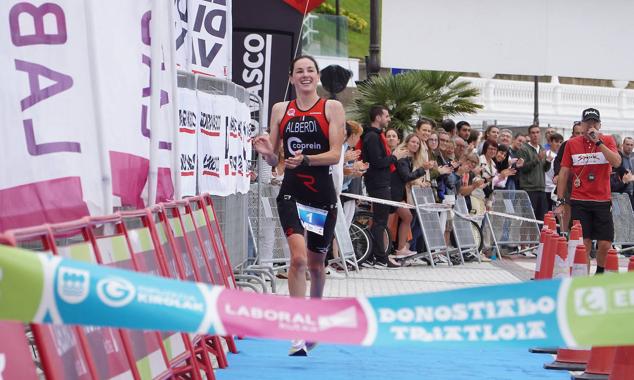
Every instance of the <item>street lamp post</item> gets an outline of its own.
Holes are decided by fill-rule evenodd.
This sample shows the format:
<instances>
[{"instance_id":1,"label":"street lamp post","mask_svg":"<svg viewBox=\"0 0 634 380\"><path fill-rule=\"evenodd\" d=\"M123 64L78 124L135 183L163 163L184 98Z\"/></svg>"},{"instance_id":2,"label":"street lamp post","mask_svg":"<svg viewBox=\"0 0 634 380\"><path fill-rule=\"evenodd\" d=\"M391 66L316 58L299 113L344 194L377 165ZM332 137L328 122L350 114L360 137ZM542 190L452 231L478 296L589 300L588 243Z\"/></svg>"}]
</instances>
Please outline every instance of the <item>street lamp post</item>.
<instances>
[{"instance_id":1,"label":"street lamp post","mask_svg":"<svg viewBox=\"0 0 634 380\"><path fill-rule=\"evenodd\" d=\"M534 114L533 125L538 126L539 126L539 94L538 96L539 88L539 78L538 76L534 76Z\"/></svg>"},{"instance_id":2,"label":"street lamp post","mask_svg":"<svg viewBox=\"0 0 634 380\"><path fill-rule=\"evenodd\" d=\"M379 30L379 0L370 0L370 33L369 56L366 69L368 76L378 75L380 68L380 53Z\"/></svg>"},{"instance_id":3,"label":"street lamp post","mask_svg":"<svg viewBox=\"0 0 634 380\"><path fill-rule=\"evenodd\" d=\"M335 4L336 8L336 54L339 58L340 54L340 0L336 0Z\"/></svg>"}]
</instances>

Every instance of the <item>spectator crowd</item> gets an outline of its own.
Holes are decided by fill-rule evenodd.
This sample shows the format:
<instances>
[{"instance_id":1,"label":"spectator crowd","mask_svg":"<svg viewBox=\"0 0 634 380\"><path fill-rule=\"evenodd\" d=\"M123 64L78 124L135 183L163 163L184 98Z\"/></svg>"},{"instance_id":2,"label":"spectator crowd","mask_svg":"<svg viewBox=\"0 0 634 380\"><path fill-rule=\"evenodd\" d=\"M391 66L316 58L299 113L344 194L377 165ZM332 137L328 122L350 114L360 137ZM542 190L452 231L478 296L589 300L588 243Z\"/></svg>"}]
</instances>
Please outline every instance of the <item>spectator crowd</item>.
<instances>
[{"instance_id":1,"label":"spectator crowd","mask_svg":"<svg viewBox=\"0 0 634 380\"><path fill-rule=\"evenodd\" d=\"M491 196L495 190L523 190L528 194L536 219L543 220L545 213L555 208L557 182L561 158L566 142L563 135L548 126L542 136L542 127L530 126L526 132L518 132L492 125L481 131L474 128L466 121L455 122L449 118L439 122L424 118L419 120L408 134L390 127L390 114L386 106L373 106L369 113L371 122L365 127L354 121L347 121L345 141L342 154L343 177L334 181L341 181L340 193L362 194L364 186L368 196L382 199L413 204L411 193L413 187L432 188L437 203L453 205L458 195L464 196L470 214L481 215L491 207ZM373 252L363 265L384 268L398 268L409 257L425 251L421 227L413 209L374 203L372 207L372 222ZM634 206L634 182L633 163L634 138L614 136L622 159L621 166L613 170L611 177L611 192L627 193ZM345 196L340 196L348 226L352 222L359 202ZM441 223L445 226L446 245L451 246L451 220L442 212ZM573 122L570 138L583 134L581 122ZM479 259L489 262L492 251L486 245ZM569 223L570 210L563 215L564 231ZM384 231L388 231L389 241L385 238ZM275 170L282 175L283 167Z\"/></svg>"}]
</instances>

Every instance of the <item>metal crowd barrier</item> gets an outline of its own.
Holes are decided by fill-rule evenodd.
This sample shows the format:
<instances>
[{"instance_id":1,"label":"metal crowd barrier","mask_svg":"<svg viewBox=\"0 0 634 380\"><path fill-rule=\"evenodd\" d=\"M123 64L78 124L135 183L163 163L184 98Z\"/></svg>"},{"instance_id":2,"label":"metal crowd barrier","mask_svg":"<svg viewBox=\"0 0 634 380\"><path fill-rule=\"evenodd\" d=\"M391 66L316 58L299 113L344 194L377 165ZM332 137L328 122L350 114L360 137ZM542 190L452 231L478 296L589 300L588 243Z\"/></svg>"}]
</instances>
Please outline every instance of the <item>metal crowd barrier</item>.
<instances>
[{"instance_id":1,"label":"metal crowd barrier","mask_svg":"<svg viewBox=\"0 0 634 380\"><path fill-rule=\"evenodd\" d=\"M612 216L614 224L614 244L621 246L620 252L634 250L634 213L629 195L625 193L612 193Z\"/></svg>"},{"instance_id":2,"label":"metal crowd barrier","mask_svg":"<svg viewBox=\"0 0 634 380\"><path fill-rule=\"evenodd\" d=\"M72 258L77 260L186 280L229 286L229 278L224 276L222 260L215 241L215 236L202 209L196 211L189 209L187 201L178 201L151 208L98 217L87 217L67 222L6 231L0 243L23 247L39 246L42 252ZM224 368L229 364L220 337L215 335L170 333L112 328L30 324L44 376L53 379L80 378L141 378L141 374L149 378L197 378L203 370L207 378L214 378L212 356L216 359L219 367ZM222 336L232 353L238 353L233 336ZM59 343L68 348L60 352Z\"/></svg>"},{"instance_id":3,"label":"metal crowd barrier","mask_svg":"<svg viewBox=\"0 0 634 380\"><path fill-rule=\"evenodd\" d=\"M473 230L474 226L471 220L463 218L461 215L469 215L469 211L464 197L460 195L456 197L454 209L457 212L453 214L452 224L455 240L457 247L460 252L461 261L464 263L464 253L472 252L477 258L480 263L481 261L480 256L478 251L479 247L474 237Z\"/></svg>"},{"instance_id":4,"label":"metal crowd barrier","mask_svg":"<svg viewBox=\"0 0 634 380\"><path fill-rule=\"evenodd\" d=\"M249 198L247 194L234 193L228 196L212 196L220 224L222 228L222 232L234 270L243 270L248 264L248 215L247 211ZM262 102L257 97L248 92L245 88L227 80L192 73L184 71L177 71L177 83L179 88L184 88L217 95L229 95L250 106L252 118L250 131L252 136L259 132L259 127L262 123L260 113ZM252 158L249 163L252 170L254 165Z\"/></svg>"},{"instance_id":5,"label":"metal crowd barrier","mask_svg":"<svg viewBox=\"0 0 634 380\"><path fill-rule=\"evenodd\" d=\"M540 238L540 229L538 223L513 219L509 217L494 215L487 213L483 223L488 225L488 230L483 224L483 239L486 231L488 231L493 240L497 255L501 258L501 252L500 247L505 246L538 245ZM492 195L492 211L535 220L535 216L531 202L526 192L519 190L495 190Z\"/></svg>"},{"instance_id":6,"label":"metal crowd barrier","mask_svg":"<svg viewBox=\"0 0 634 380\"><path fill-rule=\"evenodd\" d=\"M248 253L247 238L248 233L247 210L248 194L238 194L240 193L222 197L220 196L212 196L212 197L223 236L229 255L232 265L234 268L239 268L247 264L247 251Z\"/></svg>"},{"instance_id":7,"label":"metal crowd barrier","mask_svg":"<svg viewBox=\"0 0 634 380\"><path fill-rule=\"evenodd\" d=\"M341 264L346 276L349 274L348 265L351 265L354 270L358 272L359 268L356 255L354 249L350 235L349 229L347 225L341 202L337 199L337 219L335 229L336 244L338 245L338 257L333 259L329 260L329 264L336 263Z\"/></svg>"},{"instance_id":8,"label":"metal crowd barrier","mask_svg":"<svg viewBox=\"0 0 634 380\"><path fill-rule=\"evenodd\" d=\"M268 267L275 271L286 270L290 265L290 251L280 222L276 199L279 190L279 186L268 184L259 184L259 186L255 184L251 186L252 191L249 194L249 220L254 240L255 256L253 260L253 264L262 267Z\"/></svg>"},{"instance_id":9,"label":"metal crowd barrier","mask_svg":"<svg viewBox=\"0 0 634 380\"><path fill-rule=\"evenodd\" d=\"M435 199L433 189L429 188L415 187L411 189L419 222L422 228L422 232L431 265L435 268L434 258L434 254L441 253L445 253L449 265L452 265L450 256L444 235L445 226L441 226L439 213L436 211L429 211L425 209L425 205L431 204L435 204Z\"/></svg>"}]
</instances>

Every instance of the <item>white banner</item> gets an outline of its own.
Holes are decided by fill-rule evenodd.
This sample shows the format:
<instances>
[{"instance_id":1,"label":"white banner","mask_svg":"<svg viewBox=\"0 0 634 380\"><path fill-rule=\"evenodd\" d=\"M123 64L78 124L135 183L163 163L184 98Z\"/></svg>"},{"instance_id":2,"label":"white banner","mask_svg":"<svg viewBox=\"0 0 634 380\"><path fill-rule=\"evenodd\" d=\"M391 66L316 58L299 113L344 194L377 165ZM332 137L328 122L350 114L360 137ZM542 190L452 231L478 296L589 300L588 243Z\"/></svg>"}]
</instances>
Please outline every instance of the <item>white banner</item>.
<instances>
[{"instance_id":1,"label":"white banner","mask_svg":"<svg viewBox=\"0 0 634 380\"><path fill-rule=\"evenodd\" d=\"M91 10L90 15L94 31L91 43L94 47L97 91L95 95L99 98L101 125L105 131L104 136L112 180L112 193L115 206L121 206L141 208L147 206L148 194L147 184L150 164L150 134L151 86L150 82L151 64L150 34L151 0L134 1L112 0L111 1L90 1Z\"/></svg>"},{"instance_id":2,"label":"white banner","mask_svg":"<svg viewBox=\"0 0 634 380\"><path fill-rule=\"evenodd\" d=\"M0 173L0 229L71 219L90 213L104 214L105 193L110 191L101 179L109 183L108 174L103 171L92 95L93 91L89 60L86 52L89 48L87 39L84 2L61 0L53 2L4 0L0 4L0 34L0 122L1 128L0 149L3 153L3 164Z\"/></svg>"},{"instance_id":3,"label":"white banner","mask_svg":"<svg viewBox=\"0 0 634 380\"><path fill-rule=\"evenodd\" d=\"M174 24L177 53L179 65L189 71L221 78L231 78L231 36L232 32L231 13L231 0L186 0L174 0Z\"/></svg>"},{"instance_id":4,"label":"white banner","mask_svg":"<svg viewBox=\"0 0 634 380\"><path fill-rule=\"evenodd\" d=\"M188 71L191 54L191 36L188 32L188 3L192 0L173 0L172 5L172 20L174 31L173 36L175 39L176 57L175 57L177 68L181 70L186 70Z\"/></svg>"},{"instance_id":5,"label":"white banner","mask_svg":"<svg viewBox=\"0 0 634 380\"><path fill-rule=\"evenodd\" d=\"M179 129L178 140L180 156L180 161L179 174L181 177L181 192L180 196L193 195L197 195L197 164L202 164L197 162L197 133L199 116L197 95L195 90L187 88L178 88L179 119Z\"/></svg>"},{"instance_id":6,"label":"white banner","mask_svg":"<svg viewBox=\"0 0 634 380\"><path fill-rule=\"evenodd\" d=\"M141 208L159 201L173 199L174 192L171 170L173 160L171 156L173 115L170 78L175 74L169 61L169 51L170 37L165 28L158 28L152 33L153 6L157 7L158 25L169 25L169 5L161 1L143 0L136 1L114 0L106 2L90 1L90 21L94 31L91 43L94 55L93 65L96 72L97 96L104 139L104 146L107 152L106 160L112 176L113 205ZM155 69L159 74L153 86L152 56L158 56ZM157 43L157 47L152 48L151 43ZM153 188L149 186L151 179ZM153 193L153 199L148 198Z\"/></svg>"},{"instance_id":7,"label":"white banner","mask_svg":"<svg viewBox=\"0 0 634 380\"><path fill-rule=\"evenodd\" d=\"M174 200L174 185L172 169L177 165L173 152L177 117L176 103L174 98L176 89L176 64L172 60L171 44L172 30L168 27L170 23L170 3L159 0L152 0L151 49L153 59L151 66L152 75L151 102L151 114L150 183L150 204Z\"/></svg>"},{"instance_id":8,"label":"white banner","mask_svg":"<svg viewBox=\"0 0 634 380\"><path fill-rule=\"evenodd\" d=\"M251 134L251 123L249 106L245 103L237 102L236 113L240 121L240 129L239 152L240 156L239 165L239 171L241 175L237 181L237 191L244 194L248 193L250 186L250 171L251 173L250 161L252 149L251 138L253 137Z\"/></svg>"},{"instance_id":9,"label":"white banner","mask_svg":"<svg viewBox=\"0 0 634 380\"><path fill-rule=\"evenodd\" d=\"M203 92L198 92L200 126L198 143L199 161L202 160L202 165L199 165L199 189L200 193L208 192L214 195L226 196L235 192L235 178L230 174L229 143L230 134L229 127L234 111L234 98L223 95L214 95ZM209 120L208 124L205 120Z\"/></svg>"}]
</instances>

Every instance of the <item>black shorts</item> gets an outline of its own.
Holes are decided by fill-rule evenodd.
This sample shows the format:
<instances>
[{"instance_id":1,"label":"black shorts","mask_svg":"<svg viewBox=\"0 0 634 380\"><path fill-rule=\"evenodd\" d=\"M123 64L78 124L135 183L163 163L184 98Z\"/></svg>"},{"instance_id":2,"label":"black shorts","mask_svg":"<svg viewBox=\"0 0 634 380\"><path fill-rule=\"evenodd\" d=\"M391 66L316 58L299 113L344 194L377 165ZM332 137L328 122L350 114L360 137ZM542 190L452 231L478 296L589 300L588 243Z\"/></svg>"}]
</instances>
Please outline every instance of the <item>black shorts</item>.
<instances>
[{"instance_id":1,"label":"black shorts","mask_svg":"<svg viewBox=\"0 0 634 380\"><path fill-rule=\"evenodd\" d=\"M590 201L570 200L572 220L580 220L582 226L584 239L599 240L608 241L612 242L614 237L614 226L611 211L611 201L602 202Z\"/></svg>"},{"instance_id":2,"label":"black shorts","mask_svg":"<svg viewBox=\"0 0 634 380\"><path fill-rule=\"evenodd\" d=\"M323 236L311 231L306 231L306 238L307 248L312 251L323 254L327 253L334 237L334 232L336 224L337 214L337 210L336 205L330 206L321 206L309 205L312 207L320 208L328 211L323 229ZM298 214L296 201L290 196L280 194L277 199L277 204L280 221L286 237L296 234L304 235L304 228L301 222Z\"/></svg>"}]
</instances>

